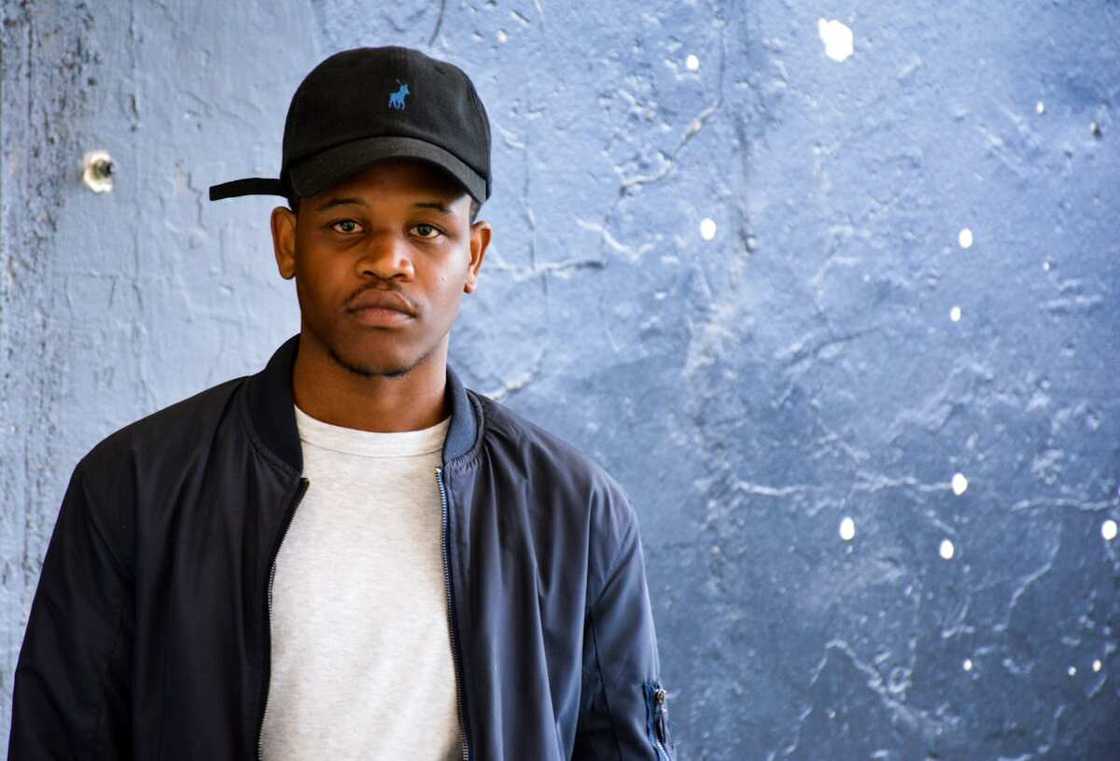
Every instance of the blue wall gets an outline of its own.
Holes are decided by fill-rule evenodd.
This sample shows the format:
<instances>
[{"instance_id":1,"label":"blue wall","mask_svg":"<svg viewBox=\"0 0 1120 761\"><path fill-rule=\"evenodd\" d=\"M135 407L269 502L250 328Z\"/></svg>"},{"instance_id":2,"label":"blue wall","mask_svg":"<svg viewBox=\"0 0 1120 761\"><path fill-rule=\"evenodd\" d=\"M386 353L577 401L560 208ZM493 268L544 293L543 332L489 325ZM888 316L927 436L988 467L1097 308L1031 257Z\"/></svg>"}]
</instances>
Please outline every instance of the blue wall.
<instances>
[{"instance_id":1,"label":"blue wall","mask_svg":"<svg viewBox=\"0 0 1120 761\"><path fill-rule=\"evenodd\" d=\"M479 282L452 334L451 360L469 382L589 451L627 488L639 513L679 759L912 760L1120 759L1119 542L1101 534L1120 514L1120 236L1119 5L1115 2L837 2L383 3L325 0L65 3L4 0L0 44L0 605L0 718L8 726L11 675L43 552L70 472L82 454L115 428L227 378L255 371L299 323L294 289L274 271L267 214L280 198L207 202L208 185L246 175L275 176L287 103L304 73L330 52L357 45L408 44L459 64L473 77L492 118L495 192L481 212L496 230ZM115 191L94 195L77 179L83 152L100 147L116 159ZM854 34L854 54L841 62L826 55L819 20L841 20Z\"/></svg>"}]
</instances>

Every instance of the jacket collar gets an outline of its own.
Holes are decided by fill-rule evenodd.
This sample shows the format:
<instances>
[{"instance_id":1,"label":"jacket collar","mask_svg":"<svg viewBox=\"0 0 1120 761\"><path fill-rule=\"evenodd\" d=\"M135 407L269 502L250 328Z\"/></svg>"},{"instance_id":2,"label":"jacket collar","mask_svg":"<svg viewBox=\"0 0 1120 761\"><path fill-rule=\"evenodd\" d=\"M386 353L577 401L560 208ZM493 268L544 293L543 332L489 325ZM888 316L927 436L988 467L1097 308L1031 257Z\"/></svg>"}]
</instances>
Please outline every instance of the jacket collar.
<instances>
[{"instance_id":1,"label":"jacket collar","mask_svg":"<svg viewBox=\"0 0 1120 761\"><path fill-rule=\"evenodd\" d=\"M267 449L298 473L303 472L302 453L293 405L292 376L300 338L298 332L282 344L274 353L263 370L249 377L246 392L247 407L251 424ZM479 423L481 412L449 362L446 366L446 393L448 398L451 418L443 448L442 455L444 466L473 451L478 444Z\"/></svg>"}]
</instances>

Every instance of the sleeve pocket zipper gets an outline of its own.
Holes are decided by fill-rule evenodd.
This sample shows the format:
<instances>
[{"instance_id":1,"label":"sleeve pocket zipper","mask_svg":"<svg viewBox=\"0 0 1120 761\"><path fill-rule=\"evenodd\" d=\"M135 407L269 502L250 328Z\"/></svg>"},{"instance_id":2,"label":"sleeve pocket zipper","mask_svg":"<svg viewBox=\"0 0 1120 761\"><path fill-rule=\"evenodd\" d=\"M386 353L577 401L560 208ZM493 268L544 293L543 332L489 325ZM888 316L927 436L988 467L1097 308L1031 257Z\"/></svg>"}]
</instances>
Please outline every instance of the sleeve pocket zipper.
<instances>
[{"instance_id":1,"label":"sleeve pocket zipper","mask_svg":"<svg viewBox=\"0 0 1120 761\"><path fill-rule=\"evenodd\" d=\"M663 758L667 761L674 761L672 753L672 742L669 729L668 718L667 692L658 680L651 680L643 683L643 690L645 695L647 710L647 733L653 742L659 761Z\"/></svg>"}]
</instances>

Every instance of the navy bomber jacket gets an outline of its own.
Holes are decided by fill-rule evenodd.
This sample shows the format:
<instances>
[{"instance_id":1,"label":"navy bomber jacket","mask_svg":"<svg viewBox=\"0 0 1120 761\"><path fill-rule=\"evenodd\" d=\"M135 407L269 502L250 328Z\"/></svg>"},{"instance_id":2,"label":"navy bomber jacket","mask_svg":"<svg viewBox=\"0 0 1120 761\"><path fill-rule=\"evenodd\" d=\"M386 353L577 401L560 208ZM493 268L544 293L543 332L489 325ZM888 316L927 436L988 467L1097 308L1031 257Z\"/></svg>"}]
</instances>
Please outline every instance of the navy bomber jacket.
<instances>
[{"instance_id":1,"label":"navy bomber jacket","mask_svg":"<svg viewBox=\"0 0 1120 761\"><path fill-rule=\"evenodd\" d=\"M281 345L262 371L226 381L123 427L94 446L73 470L46 553L17 664L8 759L15 761L50 759L191 759L251 761L259 757L259 736L270 676L269 586L276 553L306 487L290 386L299 334ZM432 474L441 494L444 563L465 761L674 760L638 522L621 486L588 457L501 404L464 386L448 364L447 389L451 418L439 468Z\"/></svg>"}]
</instances>

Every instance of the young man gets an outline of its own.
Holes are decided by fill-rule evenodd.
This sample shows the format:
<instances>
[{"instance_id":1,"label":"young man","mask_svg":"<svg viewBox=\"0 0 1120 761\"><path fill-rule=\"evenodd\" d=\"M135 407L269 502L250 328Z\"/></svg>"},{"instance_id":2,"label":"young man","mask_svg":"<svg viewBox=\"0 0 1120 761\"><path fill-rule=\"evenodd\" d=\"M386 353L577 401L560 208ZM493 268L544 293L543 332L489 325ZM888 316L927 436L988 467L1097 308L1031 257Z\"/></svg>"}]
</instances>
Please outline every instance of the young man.
<instances>
[{"instance_id":1,"label":"young man","mask_svg":"<svg viewBox=\"0 0 1120 761\"><path fill-rule=\"evenodd\" d=\"M211 187L211 199L255 193L287 195L291 208L274 208L270 223L280 276L296 280L301 330L279 348L261 372L227 381L124 427L95 446L74 469L45 558L17 667L9 758L184 759L525 759L673 759L637 517L619 483L572 446L462 383L447 361L449 335L464 293L474 292L492 231L475 213L490 194L490 132L486 113L468 77L459 68L410 49L394 46L343 51L322 61L296 89L286 120L280 178L240 180Z\"/></svg>"}]
</instances>

